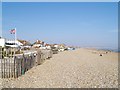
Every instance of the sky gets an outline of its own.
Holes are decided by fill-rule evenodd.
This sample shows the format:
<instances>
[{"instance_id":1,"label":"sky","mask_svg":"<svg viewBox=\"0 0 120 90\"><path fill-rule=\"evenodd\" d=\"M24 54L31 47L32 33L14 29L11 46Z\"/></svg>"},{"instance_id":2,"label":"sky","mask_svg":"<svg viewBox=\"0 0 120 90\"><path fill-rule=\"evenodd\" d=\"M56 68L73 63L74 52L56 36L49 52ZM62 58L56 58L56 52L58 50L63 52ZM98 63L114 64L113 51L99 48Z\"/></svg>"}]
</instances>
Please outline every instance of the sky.
<instances>
[{"instance_id":1,"label":"sky","mask_svg":"<svg viewBox=\"0 0 120 90\"><path fill-rule=\"evenodd\" d=\"M1 0L4 2L119 2L119 0Z\"/></svg>"},{"instance_id":2,"label":"sky","mask_svg":"<svg viewBox=\"0 0 120 90\"><path fill-rule=\"evenodd\" d=\"M0 37L2 34L2 3L0 1Z\"/></svg>"},{"instance_id":3,"label":"sky","mask_svg":"<svg viewBox=\"0 0 120 90\"><path fill-rule=\"evenodd\" d=\"M2 23L3 37L10 39L14 39L14 35L10 34L10 30L14 28L18 29L17 30L17 38L19 39L23 39L28 40L32 42L38 39L44 41L48 43L64 43L68 45L78 46L85 47L96 47L113 48L117 48L118 44L118 3L116 2L98 2L75 2L62 2L58 3L52 2L30 2L3 2L2 7Z\"/></svg>"}]
</instances>

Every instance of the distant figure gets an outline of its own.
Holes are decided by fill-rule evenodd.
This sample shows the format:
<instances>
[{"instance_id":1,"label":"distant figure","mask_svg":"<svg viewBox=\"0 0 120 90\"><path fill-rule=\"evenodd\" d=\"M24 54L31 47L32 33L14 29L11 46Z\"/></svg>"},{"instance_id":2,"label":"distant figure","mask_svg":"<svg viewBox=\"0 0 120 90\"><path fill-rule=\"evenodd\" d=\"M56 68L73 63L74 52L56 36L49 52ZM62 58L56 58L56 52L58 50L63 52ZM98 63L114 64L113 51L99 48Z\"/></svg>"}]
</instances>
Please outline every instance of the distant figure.
<instances>
[{"instance_id":1,"label":"distant figure","mask_svg":"<svg viewBox=\"0 0 120 90\"><path fill-rule=\"evenodd\" d=\"M102 56L102 54L99 55Z\"/></svg>"}]
</instances>

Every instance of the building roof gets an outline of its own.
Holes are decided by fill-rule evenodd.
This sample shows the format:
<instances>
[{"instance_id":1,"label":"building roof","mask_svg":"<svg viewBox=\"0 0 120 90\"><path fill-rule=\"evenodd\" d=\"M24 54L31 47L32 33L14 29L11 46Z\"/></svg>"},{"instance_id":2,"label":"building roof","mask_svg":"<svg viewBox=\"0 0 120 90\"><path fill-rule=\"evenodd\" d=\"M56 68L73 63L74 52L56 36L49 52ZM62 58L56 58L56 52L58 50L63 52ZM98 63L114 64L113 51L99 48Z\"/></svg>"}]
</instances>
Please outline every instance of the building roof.
<instances>
[{"instance_id":1,"label":"building roof","mask_svg":"<svg viewBox=\"0 0 120 90\"><path fill-rule=\"evenodd\" d=\"M24 40L17 40L20 42L24 45L30 45L32 44L28 41Z\"/></svg>"},{"instance_id":2,"label":"building roof","mask_svg":"<svg viewBox=\"0 0 120 90\"><path fill-rule=\"evenodd\" d=\"M51 46L51 44L45 44L45 46Z\"/></svg>"},{"instance_id":3,"label":"building roof","mask_svg":"<svg viewBox=\"0 0 120 90\"><path fill-rule=\"evenodd\" d=\"M43 44L45 42L38 40L33 44Z\"/></svg>"}]
</instances>

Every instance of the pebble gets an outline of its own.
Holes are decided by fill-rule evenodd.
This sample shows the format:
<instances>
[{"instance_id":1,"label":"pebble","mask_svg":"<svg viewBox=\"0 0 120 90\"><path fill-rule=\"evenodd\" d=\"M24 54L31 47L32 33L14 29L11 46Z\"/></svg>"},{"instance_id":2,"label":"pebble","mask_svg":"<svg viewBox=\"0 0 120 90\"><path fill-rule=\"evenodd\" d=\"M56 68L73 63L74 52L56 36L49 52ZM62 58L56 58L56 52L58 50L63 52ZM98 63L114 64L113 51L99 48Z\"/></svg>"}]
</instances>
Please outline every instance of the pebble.
<instances>
[{"instance_id":1,"label":"pebble","mask_svg":"<svg viewBox=\"0 0 120 90\"><path fill-rule=\"evenodd\" d=\"M80 88L78 87L85 88L105 88L109 87L110 88L114 88L118 87L118 81L117 83L118 77L117 70L115 70L116 67L118 63L113 60L113 61L106 60L102 60L103 57L95 56L99 58L99 59L98 59L94 57L89 57L89 55L87 54L83 54L81 50L80 55L77 50L70 52L62 52L52 56L54 57L49 60L47 60L41 65L39 65L33 68L27 72L26 73L25 75L19 77L18 79L8 80L7 79L3 80L4 82L4 87L8 87L12 88L16 87L17 88L29 88L27 87L36 88ZM71 55L74 53L77 53L73 56ZM92 53L87 51L86 53Z\"/></svg>"}]
</instances>

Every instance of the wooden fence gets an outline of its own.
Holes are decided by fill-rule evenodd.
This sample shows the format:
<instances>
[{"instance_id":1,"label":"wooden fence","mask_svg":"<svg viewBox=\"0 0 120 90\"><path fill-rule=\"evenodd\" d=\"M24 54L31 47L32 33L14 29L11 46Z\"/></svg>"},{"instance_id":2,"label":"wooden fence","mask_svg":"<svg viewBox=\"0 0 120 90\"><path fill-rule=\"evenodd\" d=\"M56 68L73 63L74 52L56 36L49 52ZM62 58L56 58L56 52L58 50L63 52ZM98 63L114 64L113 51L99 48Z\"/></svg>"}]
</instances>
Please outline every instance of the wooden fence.
<instances>
[{"instance_id":1,"label":"wooden fence","mask_svg":"<svg viewBox=\"0 0 120 90\"><path fill-rule=\"evenodd\" d=\"M46 59L52 58L53 52L50 50L38 50L37 53L37 65L39 65L43 63Z\"/></svg>"},{"instance_id":2,"label":"wooden fence","mask_svg":"<svg viewBox=\"0 0 120 90\"><path fill-rule=\"evenodd\" d=\"M2 78L16 78L24 74L26 74L24 73L33 67L37 65L41 64L47 59L52 57L52 51L50 50L38 50L37 53L33 53L25 55L26 54L20 55L18 55L12 58L13 57L9 57L2 59L0 59L1 61L0 65L1 69L1 72Z\"/></svg>"},{"instance_id":3,"label":"wooden fence","mask_svg":"<svg viewBox=\"0 0 120 90\"><path fill-rule=\"evenodd\" d=\"M7 58L1 59L1 72L2 78L13 78L11 77L17 78L17 77L22 75L25 74L26 70L27 71L34 66L36 62L35 63L36 59L36 55L35 57L32 53L31 55L23 55L18 57L18 56L13 57L15 58Z\"/></svg>"}]
</instances>

